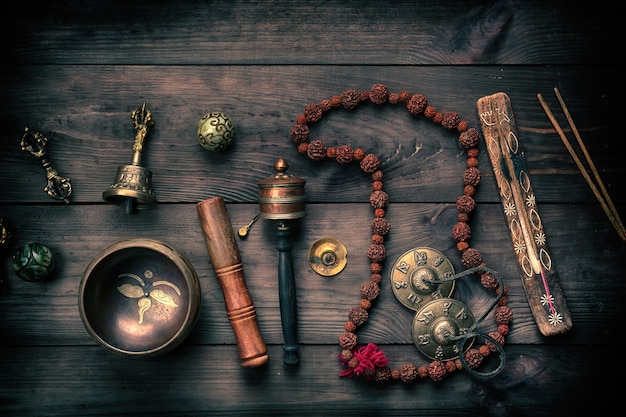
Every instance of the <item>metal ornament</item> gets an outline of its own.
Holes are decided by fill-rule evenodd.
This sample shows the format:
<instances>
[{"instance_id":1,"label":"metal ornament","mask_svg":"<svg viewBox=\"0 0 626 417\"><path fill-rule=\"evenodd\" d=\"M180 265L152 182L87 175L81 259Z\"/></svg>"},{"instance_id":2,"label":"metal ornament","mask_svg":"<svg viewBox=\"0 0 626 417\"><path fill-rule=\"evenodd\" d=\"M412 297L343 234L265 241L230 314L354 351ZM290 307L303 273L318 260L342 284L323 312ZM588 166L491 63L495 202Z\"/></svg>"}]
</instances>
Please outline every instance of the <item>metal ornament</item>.
<instances>
[{"instance_id":1,"label":"metal ornament","mask_svg":"<svg viewBox=\"0 0 626 417\"><path fill-rule=\"evenodd\" d=\"M402 304L410 309L418 311L431 300L451 296L455 285L455 281L445 281L440 283L432 282L453 277L455 274L453 266L446 256L434 249L426 247L416 247L402 254L392 266L390 275L391 285L395 296Z\"/></svg>"},{"instance_id":2,"label":"metal ornament","mask_svg":"<svg viewBox=\"0 0 626 417\"><path fill-rule=\"evenodd\" d=\"M69 203L69 198L72 192L71 179L60 176L52 166L47 154L47 143L48 139L38 132L29 130L27 126L20 142L21 151L28 152L37 158L46 172L47 184L43 189L51 198L64 201L65 203Z\"/></svg>"},{"instance_id":3,"label":"metal ornament","mask_svg":"<svg viewBox=\"0 0 626 417\"><path fill-rule=\"evenodd\" d=\"M151 209L157 206L157 200L151 188L152 176L152 172L140 165L145 139L150 130L154 125L151 113L144 102L141 108L137 108L131 112L131 117L133 121L136 132L133 148L134 154L130 165L125 165L118 167L116 178L110 187L103 192L103 199L109 203L124 206L126 214L134 213L136 209Z\"/></svg>"},{"instance_id":4,"label":"metal ornament","mask_svg":"<svg viewBox=\"0 0 626 417\"><path fill-rule=\"evenodd\" d=\"M55 266L55 260L52 252L47 246L37 242L30 242L20 246L12 257L11 262L12 267L17 276L25 281L40 281L49 278Z\"/></svg>"},{"instance_id":5,"label":"metal ornament","mask_svg":"<svg viewBox=\"0 0 626 417\"><path fill-rule=\"evenodd\" d=\"M212 112L203 116L199 121L197 125L197 138L201 146L205 149L218 152L226 150L233 141L235 133L235 127L233 122L226 114L219 112Z\"/></svg>"},{"instance_id":6,"label":"metal ornament","mask_svg":"<svg viewBox=\"0 0 626 417\"><path fill-rule=\"evenodd\" d=\"M295 276L291 255L292 246L291 242L290 221L305 216L305 197L304 188L306 181L291 175L286 172L289 166L284 159L279 158L274 165L276 174L258 183L259 190L260 218L277 220L277 239L279 300L284 341L283 349L284 353L283 362L289 365L297 365L300 361L298 353L299 347L297 340L297 314Z\"/></svg>"},{"instance_id":7,"label":"metal ornament","mask_svg":"<svg viewBox=\"0 0 626 417\"><path fill-rule=\"evenodd\" d=\"M457 342L460 337L469 333L475 323L474 317L470 310L460 301L450 298L439 298L431 301L422 307L415 315L412 326L412 337L416 346L421 353L434 360L446 361L458 358L461 350ZM469 349L475 340L472 336L464 345L463 349Z\"/></svg>"},{"instance_id":8,"label":"metal ornament","mask_svg":"<svg viewBox=\"0 0 626 417\"><path fill-rule=\"evenodd\" d=\"M345 267L347 263L347 250L344 244L338 240L333 238L322 238L315 242L309 250L309 262L312 269L321 276L333 276L341 272Z\"/></svg>"}]
</instances>

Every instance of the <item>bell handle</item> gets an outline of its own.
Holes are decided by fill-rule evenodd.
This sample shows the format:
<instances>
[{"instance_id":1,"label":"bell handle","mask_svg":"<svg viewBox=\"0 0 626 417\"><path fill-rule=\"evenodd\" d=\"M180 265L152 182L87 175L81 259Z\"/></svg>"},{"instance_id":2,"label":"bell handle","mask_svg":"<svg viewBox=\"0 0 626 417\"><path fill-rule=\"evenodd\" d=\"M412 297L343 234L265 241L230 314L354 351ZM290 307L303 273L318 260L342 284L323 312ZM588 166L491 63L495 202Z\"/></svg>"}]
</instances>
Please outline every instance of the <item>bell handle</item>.
<instances>
[{"instance_id":1,"label":"bell handle","mask_svg":"<svg viewBox=\"0 0 626 417\"><path fill-rule=\"evenodd\" d=\"M261 334L257 323L255 306L246 284L243 266L230 219L224 201L221 197L213 197L198 203L196 207L211 262L221 287L224 299L226 312L236 339L242 367L253 368L261 366L269 361L268 350Z\"/></svg>"},{"instance_id":2,"label":"bell handle","mask_svg":"<svg viewBox=\"0 0 626 417\"><path fill-rule=\"evenodd\" d=\"M133 110L131 113L131 119L133 120L135 131L135 139L133 145L133 149L134 153L132 163L134 165L140 165L141 154L143 151L144 142L147 135L154 125L154 121L150 110L146 106L145 101L142 106Z\"/></svg>"},{"instance_id":3,"label":"bell handle","mask_svg":"<svg viewBox=\"0 0 626 417\"><path fill-rule=\"evenodd\" d=\"M278 268L279 301L280 305L281 320L284 340L283 350L284 352L283 363L290 365L297 365L300 361L298 352L299 348L297 340L297 313L296 292L295 277L291 253L292 247L289 227L285 222L278 225L277 234Z\"/></svg>"}]
</instances>

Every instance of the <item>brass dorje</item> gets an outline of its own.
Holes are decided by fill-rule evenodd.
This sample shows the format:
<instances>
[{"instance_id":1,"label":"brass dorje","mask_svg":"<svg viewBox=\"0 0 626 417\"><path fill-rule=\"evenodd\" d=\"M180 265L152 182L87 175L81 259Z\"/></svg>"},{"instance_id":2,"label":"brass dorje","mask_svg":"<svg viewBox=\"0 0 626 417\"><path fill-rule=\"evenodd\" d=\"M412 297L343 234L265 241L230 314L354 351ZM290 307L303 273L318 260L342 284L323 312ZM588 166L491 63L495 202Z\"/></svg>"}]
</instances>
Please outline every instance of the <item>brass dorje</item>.
<instances>
[{"instance_id":1,"label":"brass dorje","mask_svg":"<svg viewBox=\"0 0 626 417\"><path fill-rule=\"evenodd\" d=\"M130 164L118 167L116 178L110 187L103 192L103 198L106 202L124 206L126 214L131 214L137 209L151 209L157 206L157 200L151 188L152 176L152 172L140 165L145 139L150 130L154 125L151 113L144 102L142 107L136 109L131 112L131 117L133 121L136 132L133 148L134 153Z\"/></svg>"},{"instance_id":2,"label":"brass dorje","mask_svg":"<svg viewBox=\"0 0 626 417\"><path fill-rule=\"evenodd\" d=\"M26 127L24 133L20 142L20 146L22 150L29 153L37 158L40 162L46 174L47 184L43 190L52 198L69 203L69 198L72 192L71 182L70 178L60 176L52 166L51 162L48 157L47 146L48 139L44 135L39 132L33 131Z\"/></svg>"}]
</instances>

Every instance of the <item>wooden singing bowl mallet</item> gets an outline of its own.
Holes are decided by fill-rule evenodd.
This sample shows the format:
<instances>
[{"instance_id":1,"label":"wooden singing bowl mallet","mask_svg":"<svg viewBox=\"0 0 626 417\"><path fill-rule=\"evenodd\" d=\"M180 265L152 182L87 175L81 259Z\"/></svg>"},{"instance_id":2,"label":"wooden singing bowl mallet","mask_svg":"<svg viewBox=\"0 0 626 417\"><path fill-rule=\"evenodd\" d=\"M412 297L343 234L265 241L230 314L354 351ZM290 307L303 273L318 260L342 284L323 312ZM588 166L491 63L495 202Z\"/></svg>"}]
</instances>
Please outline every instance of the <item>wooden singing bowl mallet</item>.
<instances>
[{"instance_id":1,"label":"wooden singing bowl mallet","mask_svg":"<svg viewBox=\"0 0 626 417\"><path fill-rule=\"evenodd\" d=\"M261 334L257 323L255 306L246 284L241 256L236 242L230 219L224 200L220 197L213 197L197 203L197 211L211 262L222 289L227 315L236 338L241 366L247 368L259 367L269 362L269 356L266 345Z\"/></svg>"}]
</instances>

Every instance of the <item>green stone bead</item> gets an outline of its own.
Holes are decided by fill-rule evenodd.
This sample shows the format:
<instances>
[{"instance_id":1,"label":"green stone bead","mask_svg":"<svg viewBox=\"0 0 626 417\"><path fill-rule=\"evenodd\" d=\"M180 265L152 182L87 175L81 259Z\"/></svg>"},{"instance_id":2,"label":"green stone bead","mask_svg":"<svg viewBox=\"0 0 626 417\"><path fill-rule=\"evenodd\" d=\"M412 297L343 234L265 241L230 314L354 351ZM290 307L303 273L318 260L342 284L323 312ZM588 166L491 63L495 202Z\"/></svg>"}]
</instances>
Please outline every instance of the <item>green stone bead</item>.
<instances>
[{"instance_id":1,"label":"green stone bead","mask_svg":"<svg viewBox=\"0 0 626 417\"><path fill-rule=\"evenodd\" d=\"M46 279L54 269L55 263L53 255L50 249L45 245L35 242L29 242L19 247L13 256L11 261L13 269L18 277L26 281L38 281Z\"/></svg>"},{"instance_id":2,"label":"green stone bead","mask_svg":"<svg viewBox=\"0 0 626 417\"><path fill-rule=\"evenodd\" d=\"M235 134L235 127L231 119L223 113L219 112L214 112L204 115L199 121L197 127L197 137L200 144L203 148L212 151L224 151L230 146Z\"/></svg>"}]
</instances>

